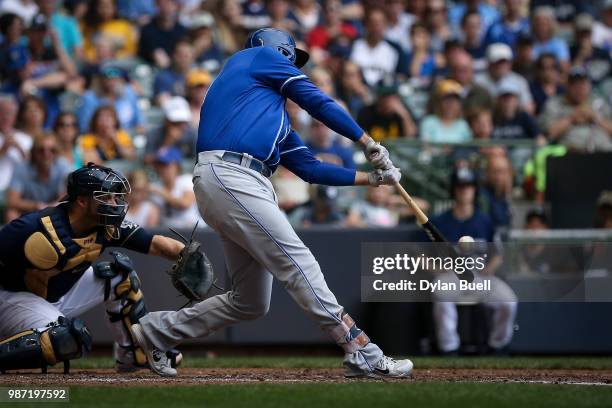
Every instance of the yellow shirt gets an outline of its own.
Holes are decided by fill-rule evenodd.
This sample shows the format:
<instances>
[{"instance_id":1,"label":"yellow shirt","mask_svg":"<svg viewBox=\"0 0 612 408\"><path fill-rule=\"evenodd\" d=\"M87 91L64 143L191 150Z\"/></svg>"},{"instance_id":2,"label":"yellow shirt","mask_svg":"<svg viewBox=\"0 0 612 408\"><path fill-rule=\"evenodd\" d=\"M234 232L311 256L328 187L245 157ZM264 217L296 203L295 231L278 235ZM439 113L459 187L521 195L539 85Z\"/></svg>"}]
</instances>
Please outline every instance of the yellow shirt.
<instances>
[{"instance_id":1,"label":"yellow shirt","mask_svg":"<svg viewBox=\"0 0 612 408\"><path fill-rule=\"evenodd\" d=\"M78 142L82 152L86 152L89 150L96 150L101 160L108 160L121 159L119 151L113 142L107 139L102 139L94 134L85 134L80 137ZM117 138L118 142L121 147L132 147L132 142L131 138L127 132L123 130L117 130Z\"/></svg>"},{"instance_id":2,"label":"yellow shirt","mask_svg":"<svg viewBox=\"0 0 612 408\"><path fill-rule=\"evenodd\" d=\"M116 59L134 57L137 51L138 34L134 27L128 21L121 19L116 19L101 24L96 32L89 32L82 27L82 30L85 34L84 39L84 51L85 57L88 61L92 62L96 60L96 49L95 44L98 37L103 35L109 38L113 44L113 48L116 52Z\"/></svg>"}]
</instances>

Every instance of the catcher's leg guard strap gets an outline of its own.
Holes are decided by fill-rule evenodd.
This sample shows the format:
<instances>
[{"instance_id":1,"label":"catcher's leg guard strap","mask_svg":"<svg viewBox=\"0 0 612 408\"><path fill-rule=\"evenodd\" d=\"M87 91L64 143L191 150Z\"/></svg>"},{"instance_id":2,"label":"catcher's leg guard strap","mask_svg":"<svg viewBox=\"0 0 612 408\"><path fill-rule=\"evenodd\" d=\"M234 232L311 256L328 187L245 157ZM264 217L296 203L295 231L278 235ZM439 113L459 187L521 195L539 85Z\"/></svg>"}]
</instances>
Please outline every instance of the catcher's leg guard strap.
<instances>
[{"instance_id":1,"label":"catcher's leg guard strap","mask_svg":"<svg viewBox=\"0 0 612 408\"><path fill-rule=\"evenodd\" d=\"M111 322L121 320L124 328L130 335L131 345L134 351L134 357L136 365L144 365L146 362L146 356L142 350L136 346L131 330L132 325L139 322L140 318L147 314L147 310L142 292L140 289L140 282L135 271L132 271L126 275L124 279L115 286L114 291L117 298L121 300L121 310L117 313L109 312Z\"/></svg>"},{"instance_id":2,"label":"catcher's leg guard strap","mask_svg":"<svg viewBox=\"0 0 612 408\"><path fill-rule=\"evenodd\" d=\"M79 319L71 319L60 317L57 322L52 323L46 328L42 330L33 329L19 333L0 342L0 370L39 368L44 368L48 365L53 365L59 362L80 358L85 350L90 351L92 341L91 336L83 322Z\"/></svg>"},{"instance_id":3,"label":"catcher's leg guard strap","mask_svg":"<svg viewBox=\"0 0 612 408\"><path fill-rule=\"evenodd\" d=\"M330 331L330 334L337 344L341 346L345 353L353 353L367 345L370 341L369 337L360 329L356 325L353 319L348 314L344 314L341 319L341 323L339 324Z\"/></svg>"}]
</instances>

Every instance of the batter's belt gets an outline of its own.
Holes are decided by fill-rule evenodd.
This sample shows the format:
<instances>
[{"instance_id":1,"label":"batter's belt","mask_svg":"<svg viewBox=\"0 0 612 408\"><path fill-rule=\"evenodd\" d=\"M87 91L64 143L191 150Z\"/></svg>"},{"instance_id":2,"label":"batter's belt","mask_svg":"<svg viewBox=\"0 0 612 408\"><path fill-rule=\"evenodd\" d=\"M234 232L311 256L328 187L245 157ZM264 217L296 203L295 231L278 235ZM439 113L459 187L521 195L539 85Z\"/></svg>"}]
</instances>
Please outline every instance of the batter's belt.
<instances>
[{"instance_id":1,"label":"batter's belt","mask_svg":"<svg viewBox=\"0 0 612 408\"><path fill-rule=\"evenodd\" d=\"M268 178L272 175L272 172L268 166L263 162L246 153L240 153L229 151L219 151L222 160L228 162L236 164L248 168L257 172ZM207 153L205 152L200 152L200 155Z\"/></svg>"}]
</instances>

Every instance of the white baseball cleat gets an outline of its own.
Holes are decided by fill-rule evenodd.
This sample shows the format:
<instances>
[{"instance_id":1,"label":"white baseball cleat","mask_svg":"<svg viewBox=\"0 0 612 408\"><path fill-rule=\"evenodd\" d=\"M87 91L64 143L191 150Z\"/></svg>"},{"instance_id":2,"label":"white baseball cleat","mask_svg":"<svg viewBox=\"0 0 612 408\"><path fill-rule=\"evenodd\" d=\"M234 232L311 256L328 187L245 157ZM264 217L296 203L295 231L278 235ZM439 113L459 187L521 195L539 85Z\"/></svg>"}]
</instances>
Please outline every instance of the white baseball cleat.
<instances>
[{"instance_id":1,"label":"white baseball cleat","mask_svg":"<svg viewBox=\"0 0 612 408\"><path fill-rule=\"evenodd\" d=\"M373 366L371 371L360 370L352 365L345 364L345 377L350 378L366 377L377 378L382 378L386 377L393 378L407 378L411 377L413 366L412 361L408 359L400 360L396 360L387 356L383 356L381 360Z\"/></svg>"},{"instance_id":2,"label":"white baseball cleat","mask_svg":"<svg viewBox=\"0 0 612 408\"><path fill-rule=\"evenodd\" d=\"M138 324L131 325L131 331L134 339L145 353L151 370L161 376L166 377L175 377L177 374L177 370L172 367L172 362L165 352L156 348L148 342L144 335L142 327Z\"/></svg>"}]
</instances>

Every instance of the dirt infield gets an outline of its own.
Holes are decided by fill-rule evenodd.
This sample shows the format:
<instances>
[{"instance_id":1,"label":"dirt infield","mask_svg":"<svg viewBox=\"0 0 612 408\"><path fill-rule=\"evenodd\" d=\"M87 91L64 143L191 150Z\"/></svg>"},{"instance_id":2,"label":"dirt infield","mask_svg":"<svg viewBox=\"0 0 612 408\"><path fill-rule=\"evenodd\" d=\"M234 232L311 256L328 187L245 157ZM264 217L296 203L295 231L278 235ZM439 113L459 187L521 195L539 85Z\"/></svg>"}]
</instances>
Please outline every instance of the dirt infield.
<instances>
[{"instance_id":1,"label":"dirt infield","mask_svg":"<svg viewBox=\"0 0 612 408\"><path fill-rule=\"evenodd\" d=\"M171 379L159 377L147 371L125 374L119 374L110 369L75 369L68 375L63 375L60 370L49 370L49 374L45 375L33 372L10 372L0 376L0 384L6 386L69 386L74 385L97 386L102 385L125 386L171 386L209 384L233 384L266 383L276 384L291 383L339 383L355 381L344 379L341 369L255 368L185 368L179 370L179 376ZM416 369L412 379L395 381L422 382L444 381L458 382L509 383L581 384L590 385L612 385L612 370L551 369L547 370L523 369L437 369Z\"/></svg>"}]
</instances>

